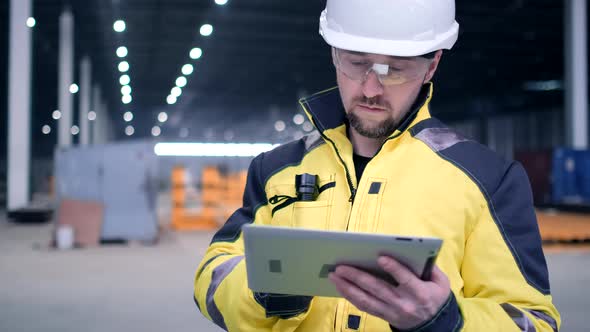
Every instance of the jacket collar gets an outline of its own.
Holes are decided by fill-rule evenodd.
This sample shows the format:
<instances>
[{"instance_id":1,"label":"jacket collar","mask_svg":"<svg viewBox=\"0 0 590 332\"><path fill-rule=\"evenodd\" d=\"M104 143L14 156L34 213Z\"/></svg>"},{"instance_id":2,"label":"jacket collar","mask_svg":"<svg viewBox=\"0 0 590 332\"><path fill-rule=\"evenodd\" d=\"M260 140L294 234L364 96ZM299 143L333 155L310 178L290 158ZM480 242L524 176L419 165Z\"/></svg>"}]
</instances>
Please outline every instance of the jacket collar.
<instances>
[{"instance_id":1,"label":"jacket collar","mask_svg":"<svg viewBox=\"0 0 590 332\"><path fill-rule=\"evenodd\" d=\"M316 128L324 135L328 136L332 129L346 130L346 126L348 123L338 88L335 87L319 92L309 97L300 99L299 102ZM397 136L421 121L430 118L429 105L433 91L433 85L431 82L424 84L411 110L391 136Z\"/></svg>"}]
</instances>

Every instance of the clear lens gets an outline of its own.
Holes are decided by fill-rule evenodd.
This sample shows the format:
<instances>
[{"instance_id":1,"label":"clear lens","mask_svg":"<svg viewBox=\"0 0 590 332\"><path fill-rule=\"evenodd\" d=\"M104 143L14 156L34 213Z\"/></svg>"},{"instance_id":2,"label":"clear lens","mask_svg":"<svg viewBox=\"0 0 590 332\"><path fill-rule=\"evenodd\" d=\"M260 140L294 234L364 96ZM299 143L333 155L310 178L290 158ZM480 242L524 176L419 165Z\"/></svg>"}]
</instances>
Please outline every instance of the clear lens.
<instances>
[{"instance_id":1,"label":"clear lens","mask_svg":"<svg viewBox=\"0 0 590 332\"><path fill-rule=\"evenodd\" d=\"M342 50L333 48L333 59L335 67L352 80L363 81L372 70L377 75L382 85L399 85L416 79L426 74L430 60L422 57L397 57L376 55Z\"/></svg>"}]
</instances>

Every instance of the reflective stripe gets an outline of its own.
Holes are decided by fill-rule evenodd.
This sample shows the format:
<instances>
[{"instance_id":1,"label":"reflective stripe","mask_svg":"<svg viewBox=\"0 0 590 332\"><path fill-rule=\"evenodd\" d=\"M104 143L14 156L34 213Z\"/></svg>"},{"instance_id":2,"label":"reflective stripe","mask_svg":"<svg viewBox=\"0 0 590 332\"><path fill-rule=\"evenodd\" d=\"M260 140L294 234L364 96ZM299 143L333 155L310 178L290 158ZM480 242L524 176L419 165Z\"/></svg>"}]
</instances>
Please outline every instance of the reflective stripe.
<instances>
[{"instance_id":1,"label":"reflective stripe","mask_svg":"<svg viewBox=\"0 0 590 332\"><path fill-rule=\"evenodd\" d=\"M508 314L520 329L524 332L536 332L536 328L535 328L533 323L528 316L514 306L508 303L504 303L500 305ZM543 312L534 310L529 310L525 310L536 318L541 320L549 324L552 328L554 332L558 332L557 324L555 319Z\"/></svg>"},{"instance_id":2,"label":"reflective stripe","mask_svg":"<svg viewBox=\"0 0 590 332\"><path fill-rule=\"evenodd\" d=\"M449 128L427 128L420 131L420 132L414 137L422 141L434 151L437 152L444 150L458 143L463 142L468 140L458 134Z\"/></svg>"},{"instance_id":3,"label":"reflective stripe","mask_svg":"<svg viewBox=\"0 0 590 332\"><path fill-rule=\"evenodd\" d=\"M544 321L549 324L552 328L554 332L558 332L558 329L556 320L550 316L543 312L539 311L531 310L527 310L528 312L537 318Z\"/></svg>"},{"instance_id":4,"label":"reflective stripe","mask_svg":"<svg viewBox=\"0 0 590 332\"><path fill-rule=\"evenodd\" d=\"M217 258L222 256L229 255L228 253L221 253L223 254L219 254L212 257L206 262L202 265L201 269L197 272L196 279L198 279L203 271L204 271L209 264L213 262L213 260L217 259Z\"/></svg>"},{"instance_id":5,"label":"reflective stripe","mask_svg":"<svg viewBox=\"0 0 590 332\"><path fill-rule=\"evenodd\" d=\"M536 328L535 328L533 323L522 311L518 309L514 306L508 303L502 303L501 306L520 329L523 332L536 332Z\"/></svg>"},{"instance_id":6,"label":"reflective stripe","mask_svg":"<svg viewBox=\"0 0 590 332\"><path fill-rule=\"evenodd\" d=\"M225 278L245 256L237 256L228 260L215 268L212 273L212 277L211 282L207 291L206 298L206 304L207 310L213 322L217 325L223 329L227 331L227 328L225 324L224 319L216 304L214 300L214 296L217 289L220 284Z\"/></svg>"},{"instance_id":7,"label":"reflective stripe","mask_svg":"<svg viewBox=\"0 0 590 332\"><path fill-rule=\"evenodd\" d=\"M307 153L308 152L325 143L318 131L315 131L310 134L304 137L303 139L305 143L305 147Z\"/></svg>"}]
</instances>

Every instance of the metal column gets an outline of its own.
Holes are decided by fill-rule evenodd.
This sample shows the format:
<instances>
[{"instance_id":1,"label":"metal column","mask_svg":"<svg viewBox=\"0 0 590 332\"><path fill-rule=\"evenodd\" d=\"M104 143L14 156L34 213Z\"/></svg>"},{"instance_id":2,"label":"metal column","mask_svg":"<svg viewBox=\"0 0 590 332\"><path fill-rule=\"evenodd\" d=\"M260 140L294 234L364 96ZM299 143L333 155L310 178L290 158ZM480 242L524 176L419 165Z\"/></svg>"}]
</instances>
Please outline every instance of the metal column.
<instances>
[{"instance_id":1,"label":"metal column","mask_svg":"<svg viewBox=\"0 0 590 332\"><path fill-rule=\"evenodd\" d=\"M73 83L74 39L74 19L70 10L66 9L61 15L59 21L59 53L58 76L58 108L62 114L61 118L58 122L58 147L69 147L72 143L72 136L70 132L73 122L73 96L69 91L69 86Z\"/></svg>"},{"instance_id":2,"label":"metal column","mask_svg":"<svg viewBox=\"0 0 590 332\"><path fill-rule=\"evenodd\" d=\"M90 128L89 123L88 114L90 110L92 86L91 85L91 66L90 59L86 56L81 60L80 93L79 115L80 137L79 145L88 145L90 137Z\"/></svg>"},{"instance_id":3,"label":"metal column","mask_svg":"<svg viewBox=\"0 0 590 332\"><path fill-rule=\"evenodd\" d=\"M100 100L99 100L97 112L97 118L94 125L94 130L95 144L104 144L102 132L104 117L104 116L102 112L102 104Z\"/></svg>"},{"instance_id":4,"label":"metal column","mask_svg":"<svg viewBox=\"0 0 590 332\"><path fill-rule=\"evenodd\" d=\"M577 149L588 149L588 104L587 31L587 19L586 0L565 0L565 22L566 26L565 37L565 89L566 127L567 141L570 146Z\"/></svg>"},{"instance_id":5,"label":"metal column","mask_svg":"<svg viewBox=\"0 0 590 332\"><path fill-rule=\"evenodd\" d=\"M108 115L108 107L106 101L103 100L101 106L101 112L103 116L103 120L101 128L101 133L103 144L109 143L110 139L110 119Z\"/></svg>"},{"instance_id":6,"label":"metal column","mask_svg":"<svg viewBox=\"0 0 590 332\"><path fill-rule=\"evenodd\" d=\"M103 112L103 108L102 95L101 93L101 97L98 102L97 117L97 119L95 125L95 134L96 144L103 144L105 143L104 136L104 127L105 115Z\"/></svg>"},{"instance_id":7,"label":"metal column","mask_svg":"<svg viewBox=\"0 0 590 332\"><path fill-rule=\"evenodd\" d=\"M7 208L9 212L24 207L30 202L30 179L29 175L30 165L31 91L31 29L26 26L26 19L32 15L32 0L10 0L9 65L8 100L8 131Z\"/></svg>"},{"instance_id":8,"label":"metal column","mask_svg":"<svg viewBox=\"0 0 590 332\"><path fill-rule=\"evenodd\" d=\"M100 109L100 105L101 91L99 86L96 83L93 87L92 104L92 109L96 115L96 119L90 123L91 133L91 144L99 144L98 135L98 123L100 115L99 113Z\"/></svg>"},{"instance_id":9,"label":"metal column","mask_svg":"<svg viewBox=\"0 0 590 332\"><path fill-rule=\"evenodd\" d=\"M97 109L96 108L97 118L93 127L93 133L95 144L105 144L107 141L107 132L106 134L108 117L105 103L102 97L102 94L99 88L98 100L96 101Z\"/></svg>"}]
</instances>

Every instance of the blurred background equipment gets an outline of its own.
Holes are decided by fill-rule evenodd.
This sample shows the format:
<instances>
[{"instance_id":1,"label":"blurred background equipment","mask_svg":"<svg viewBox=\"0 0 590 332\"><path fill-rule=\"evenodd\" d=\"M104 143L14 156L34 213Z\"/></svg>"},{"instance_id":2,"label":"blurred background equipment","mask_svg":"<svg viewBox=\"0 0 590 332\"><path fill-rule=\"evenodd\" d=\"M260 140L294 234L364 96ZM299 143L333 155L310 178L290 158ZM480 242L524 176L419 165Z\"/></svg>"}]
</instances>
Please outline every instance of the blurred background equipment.
<instances>
[{"instance_id":1,"label":"blurred background equipment","mask_svg":"<svg viewBox=\"0 0 590 332\"><path fill-rule=\"evenodd\" d=\"M156 214L156 205L157 187L155 176L157 172L157 158L153 151L153 144L147 143L128 143L100 145L82 147L61 148L56 153L56 200L58 224L66 224L74 226L76 239L81 240L86 237L86 233L93 233L92 237L96 238L96 231L100 230L99 239L104 241L131 240L155 242L158 234L158 224ZM97 230L97 220L100 226Z\"/></svg>"},{"instance_id":2,"label":"blurred background equipment","mask_svg":"<svg viewBox=\"0 0 590 332\"><path fill-rule=\"evenodd\" d=\"M588 207L590 212L590 150L556 149L553 156L553 165L552 176L553 188L552 192L553 196L553 201L557 204L579 205Z\"/></svg>"},{"instance_id":3,"label":"blurred background equipment","mask_svg":"<svg viewBox=\"0 0 590 332\"><path fill-rule=\"evenodd\" d=\"M528 174L531 182L535 204L542 207L551 207L561 209L572 209L581 211L586 210L590 213L590 150L580 150L564 148L556 148L537 151L517 151L514 158L522 163Z\"/></svg>"},{"instance_id":4,"label":"blurred background equipment","mask_svg":"<svg viewBox=\"0 0 590 332\"><path fill-rule=\"evenodd\" d=\"M190 177L184 167L178 166L172 170L172 186L171 190L172 200L171 223L172 228L176 230L214 230L220 227L242 204L242 196L246 181L246 170L231 173L225 173L216 166L207 166L202 169L201 182L196 191L189 181ZM190 208L200 201L199 208Z\"/></svg>"},{"instance_id":5,"label":"blurred background equipment","mask_svg":"<svg viewBox=\"0 0 590 332\"><path fill-rule=\"evenodd\" d=\"M318 17L326 1L228 0L0 0L0 72L8 74L0 83L0 263L4 283L0 283L0 331L80 330L71 317L85 322L86 331L120 331L134 329L145 331L184 330L218 331L196 313L185 285L215 231L240 205L249 162L258 154L316 131L297 103L297 99L336 85L330 50L318 32ZM456 19L460 25L458 41L451 52L445 52L435 78L431 113L464 134L491 148L506 158L521 161L530 177L541 232L548 257L554 299L564 314L563 331L586 331L590 273L590 251L588 77L588 0L456 0ZM69 247L71 234L75 250L55 251L48 243ZM143 244L104 248L101 243Z\"/></svg>"}]
</instances>

